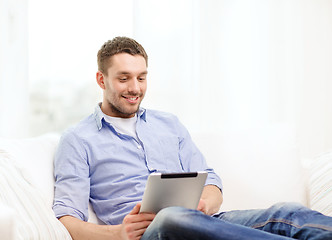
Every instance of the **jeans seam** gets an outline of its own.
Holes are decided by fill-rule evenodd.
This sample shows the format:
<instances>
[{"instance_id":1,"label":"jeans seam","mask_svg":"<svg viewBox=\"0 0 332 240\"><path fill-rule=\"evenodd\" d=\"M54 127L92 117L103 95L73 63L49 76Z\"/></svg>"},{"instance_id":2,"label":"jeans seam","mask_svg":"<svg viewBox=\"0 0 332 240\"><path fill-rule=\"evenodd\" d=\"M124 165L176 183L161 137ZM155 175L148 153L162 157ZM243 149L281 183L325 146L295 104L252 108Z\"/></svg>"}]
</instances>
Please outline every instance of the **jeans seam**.
<instances>
[{"instance_id":1,"label":"jeans seam","mask_svg":"<svg viewBox=\"0 0 332 240\"><path fill-rule=\"evenodd\" d=\"M304 224L303 227L305 226L308 227L317 228L328 231L332 231L332 227L327 226L323 225L315 224Z\"/></svg>"},{"instance_id":2,"label":"jeans seam","mask_svg":"<svg viewBox=\"0 0 332 240\"><path fill-rule=\"evenodd\" d=\"M270 219L270 220L260 223L257 224L252 226L252 228L256 229L262 227L263 227L270 223L284 223L292 226L297 228L301 228L301 226L293 223L289 221L282 219Z\"/></svg>"},{"instance_id":3,"label":"jeans seam","mask_svg":"<svg viewBox=\"0 0 332 240\"><path fill-rule=\"evenodd\" d=\"M293 222L285 220L286 219L270 219L270 220L260 223L256 224L251 227L255 229L263 227L270 223L283 223L289 225L290 225L297 228L310 227L317 228L328 231L332 231L332 228L328 226L316 224L305 224L302 226L293 223Z\"/></svg>"}]
</instances>

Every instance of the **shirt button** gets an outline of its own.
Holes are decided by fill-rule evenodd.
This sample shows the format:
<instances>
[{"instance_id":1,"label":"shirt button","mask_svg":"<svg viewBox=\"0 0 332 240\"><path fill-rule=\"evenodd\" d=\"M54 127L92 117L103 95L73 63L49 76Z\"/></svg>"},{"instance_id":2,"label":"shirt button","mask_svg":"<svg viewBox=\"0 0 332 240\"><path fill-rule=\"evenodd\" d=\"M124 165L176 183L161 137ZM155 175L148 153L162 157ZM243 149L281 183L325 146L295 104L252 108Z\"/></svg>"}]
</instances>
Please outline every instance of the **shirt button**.
<instances>
[{"instance_id":1,"label":"shirt button","mask_svg":"<svg viewBox=\"0 0 332 240\"><path fill-rule=\"evenodd\" d=\"M139 145L136 147L139 149L143 148Z\"/></svg>"}]
</instances>

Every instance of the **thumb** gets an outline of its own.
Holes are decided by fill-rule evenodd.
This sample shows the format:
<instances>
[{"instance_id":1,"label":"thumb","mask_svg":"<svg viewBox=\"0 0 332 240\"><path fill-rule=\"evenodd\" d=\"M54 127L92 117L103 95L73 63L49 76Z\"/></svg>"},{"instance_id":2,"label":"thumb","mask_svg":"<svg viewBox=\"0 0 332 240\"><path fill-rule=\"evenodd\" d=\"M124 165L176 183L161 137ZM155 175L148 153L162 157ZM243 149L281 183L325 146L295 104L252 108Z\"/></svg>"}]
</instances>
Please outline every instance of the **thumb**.
<instances>
[{"instance_id":1,"label":"thumb","mask_svg":"<svg viewBox=\"0 0 332 240\"><path fill-rule=\"evenodd\" d=\"M130 215L135 215L139 213L141 205L141 203L137 203L135 207L133 208L129 214Z\"/></svg>"},{"instance_id":2,"label":"thumb","mask_svg":"<svg viewBox=\"0 0 332 240\"><path fill-rule=\"evenodd\" d=\"M205 213L206 209L206 205L205 201L201 199L199 202L197 209L197 210L202 212Z\"/></svg>"}]
</instances>

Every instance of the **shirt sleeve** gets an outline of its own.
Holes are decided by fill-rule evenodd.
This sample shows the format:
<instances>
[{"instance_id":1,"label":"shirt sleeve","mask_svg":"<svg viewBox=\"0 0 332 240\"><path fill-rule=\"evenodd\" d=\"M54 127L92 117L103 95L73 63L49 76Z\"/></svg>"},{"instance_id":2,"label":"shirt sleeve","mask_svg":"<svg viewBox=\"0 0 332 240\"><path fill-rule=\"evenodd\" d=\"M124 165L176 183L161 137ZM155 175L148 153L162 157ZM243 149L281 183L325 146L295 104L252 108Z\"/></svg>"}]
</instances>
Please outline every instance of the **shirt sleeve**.
<instances>
[{"instance_id":1,"label":"shirt sleeve","mask_svg":"<svg viewBox=\"0 0 332 240\"><path fill-rule=\"evenodd\" d=\"M56 217L59 218L66 215L70 215L84 221L88 221L88 207L90 191L89 164L88 164L87 155L82 143L82 140L77 137L73 131L67 131L61 138L55 157L54 164L55 186L55 192L53 208Z\"/></svg>"},{"instance_id":2,"label":"shirt sleeve","mask_svg":"<svg viewBox=\"0 0 332 240\"><path fill-rule=\"evenodd\" d=\"M178 121L178 130L180 134L179 157L182 165L185 171L204 171L208 172L208 176L205 185L214 185L218 187L222 192L222 182L219 176L215 173L213 169L208 166L204 156L203 155L192 140L192 139L187 129Z\"/></svg>"}]
</instances>

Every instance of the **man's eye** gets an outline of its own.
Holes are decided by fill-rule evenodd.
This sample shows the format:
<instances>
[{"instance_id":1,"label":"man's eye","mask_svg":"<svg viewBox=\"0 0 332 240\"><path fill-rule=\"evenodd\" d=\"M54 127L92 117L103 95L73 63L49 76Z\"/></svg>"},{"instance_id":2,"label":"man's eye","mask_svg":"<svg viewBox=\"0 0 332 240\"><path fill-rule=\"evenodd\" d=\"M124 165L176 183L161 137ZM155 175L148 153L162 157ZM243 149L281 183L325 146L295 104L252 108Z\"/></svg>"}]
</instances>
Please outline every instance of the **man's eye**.
<instances>
[{"instance_id":1,"label":"man's eye","mask_svg":"<svg viewBox=\"0 0 332 240\"><path fill-rule=\"evenodd\" d=\"M126 78L119 78L120 81L126 81L128 79Z\"/></svg>"}]
</instances>

